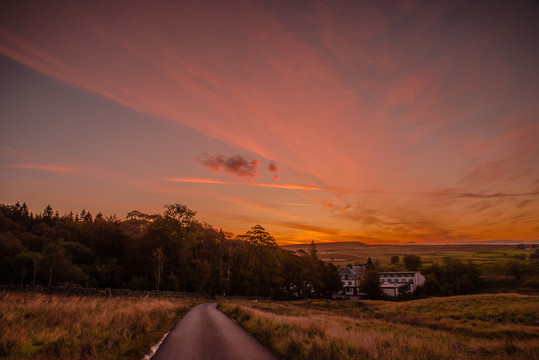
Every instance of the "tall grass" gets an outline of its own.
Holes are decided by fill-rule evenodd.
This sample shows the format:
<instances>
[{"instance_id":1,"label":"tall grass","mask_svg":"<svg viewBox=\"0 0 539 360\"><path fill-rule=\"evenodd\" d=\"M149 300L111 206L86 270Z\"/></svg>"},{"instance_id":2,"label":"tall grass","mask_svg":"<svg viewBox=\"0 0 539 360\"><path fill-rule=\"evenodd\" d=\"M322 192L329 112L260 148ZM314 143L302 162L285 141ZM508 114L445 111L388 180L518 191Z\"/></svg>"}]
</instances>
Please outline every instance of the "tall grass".
<instances>
[{"instance_id":1,"label":"tall grass","mask_svg":"<svg viewBox=\"0 0 539 360\"><path fill-rule=\"evenodd\" d=\"M158 341L174 322L176 318L187 311L199 301L194 299L108 298L74 297L38 294L17 294L0 292L0 358L23 359L141 359L153 344Z\"/></svg>"},{"instance_id":2,"label":"tall grass","mask_svg":"<svg viewBox=\"0 0 539 360\"><path fill-rule=\"evenodd\" d=\"M482 359L486 358L501 359L536 359L539 352L539 327L536 322L539 318L539 298L514 295L498 295L494 296L470 296L419 300L405 303L366 301L360 307L356 302L340 301L327 304L322 301L302 301L289 303L232 301L220 303L220 309L236 320L282 359Z\"/></svg>"}]
</instances>

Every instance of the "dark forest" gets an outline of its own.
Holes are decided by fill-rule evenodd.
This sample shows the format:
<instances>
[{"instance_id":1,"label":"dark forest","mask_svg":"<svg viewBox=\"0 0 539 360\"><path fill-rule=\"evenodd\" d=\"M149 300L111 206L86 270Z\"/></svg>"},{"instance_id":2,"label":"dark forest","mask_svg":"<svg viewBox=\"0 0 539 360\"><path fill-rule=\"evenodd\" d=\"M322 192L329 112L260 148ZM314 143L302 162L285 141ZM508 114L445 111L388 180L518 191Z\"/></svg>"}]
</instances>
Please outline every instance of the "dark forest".
<instances>
[{"instance_id":1,"label":"dark forest","mask_svg":"<svg viewBox=\"0 0 539 360\"><path fill-rule=\"evenodd\" d=\"M106 217L101 213L94 215L84 210L79 214L70 213L61 215L48 205L41 214L31 214L25 204L12 205L0 204L0 283L5 284L28 284L48 286L57 285L100 288L123 288L137 290L160 290L193 292L211 295L230 295L263 297L277 299L327 297L340 289L341 284L336 267L319 259L316 247L313 243L309 251L292 252L279 247L272 236L261 225L256 225L244 234L235 236L197 220L195 212L180 204L167 204L163 214L145 214L138 211L130 211L123 221L114 216Z\"/></svg>"}]
</instances>

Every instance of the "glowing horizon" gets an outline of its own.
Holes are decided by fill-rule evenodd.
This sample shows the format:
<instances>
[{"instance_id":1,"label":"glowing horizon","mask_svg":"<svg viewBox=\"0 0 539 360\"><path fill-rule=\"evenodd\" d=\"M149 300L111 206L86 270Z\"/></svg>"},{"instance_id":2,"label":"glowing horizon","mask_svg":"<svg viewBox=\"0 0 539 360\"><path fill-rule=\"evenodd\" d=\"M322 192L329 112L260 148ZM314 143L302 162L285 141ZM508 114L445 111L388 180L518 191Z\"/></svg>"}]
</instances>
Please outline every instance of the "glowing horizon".
<instances>
[{"instance_id":1,"label":"glowing horizon","mask_svg":"<svg viewBox=\"0 0 539 360\"><path fill-rule=\"evenodd\" d=\"M122 216L130 210L159 213L164 203L181 203L198 212L200 220L239 234L259 222L281 242L358 241L373 243L439 243L505 239L526 241L539 239L539 101L539 49L535 46L539 25L538 4L526 0L510 2L393 2L346 1L337 3L196 2L190 3L167 1L95 2L86 6L76 2L56 0L5 3L0 6L0 49L2 129L0 133L0 202L27 202L35 212L49 204L63 212L85 208Z\"/></svg>"}]
</instances>

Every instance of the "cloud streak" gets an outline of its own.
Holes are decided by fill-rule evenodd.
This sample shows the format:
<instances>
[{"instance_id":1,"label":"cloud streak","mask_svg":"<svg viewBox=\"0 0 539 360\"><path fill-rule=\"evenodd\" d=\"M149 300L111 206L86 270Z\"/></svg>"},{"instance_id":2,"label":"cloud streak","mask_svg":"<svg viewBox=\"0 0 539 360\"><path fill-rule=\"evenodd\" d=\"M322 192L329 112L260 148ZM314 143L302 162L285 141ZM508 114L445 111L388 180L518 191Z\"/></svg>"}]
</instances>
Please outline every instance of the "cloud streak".
<instances>
[{"instance_id":1,"label":"cloud streak","mask_svg":"<svg viewBox=\"0 0 539 360\"><path fill-rule=\"evenodd\" d=\"M539 47L535 46L539 23L534 2L431 2L411 1L388 8L383 2L344 1L338 4L310 1L288 7L276 2L208 2L132 1L128 13L119 2L92 2L91 6L71 1L28 1L0 4L0 53L65 83L96 94L162 121L182 124L261 159L273 159L265 169L277 180L286 176L288 184L268 184L251 182L260 177L259 161L239 155L202 156L196 161L211 172L228 174L242 182L194 178L165 178L173 182L240 185L264 188L313 192L346 193L346 198L336 202L326 196L320 196L320 215L336 217L346 232L362 232L358 224L373 229L372 236L394 236L394 223L437 224L400 232L443 238L455 234L483 234L485 218L501 212L507 220L521 211L512 199L536 196L539 174L537 113ZM69 173L68 168L38 165L39 160L19 159L21 167ZM530 226L506 231L500 236L529 238L535 234ZM472 200L494 200L480 206L481 214L466 211ZM537 202L531 200L525 207L532 213L539 214ZM433 196L438 189L459 189L445 194ZM311 183L310 178L328 186L291 184Z\"/></svg>"},{"instance_id":2,"label":"cloud streak","mask_svg":"<svg viewBox=\"0 0 539 360\"><path fill-rule=\"evenodd\" d=\"M338 189L334 188L319 186L302 185L292 184L271 184L263 183L243 182L239 182L219 180L203 178L162 178L162 180L171 182L192 183L210 184L233 185L243 185L248 186L269 188L280 189L292 190L315 191L342 191L342 189Z\"/></svg>"},{"instance_id":3,"label":"cloud streak","mask_svg":"<svg viewBox=\"0 0 539 360\"><path fill-rule=\"evenodd\" d=\"M51 172L68 173L79 173L80 169L75 167L71 167L60 165L45 164L33 163L29 163L25 164L21 163L22 164L15 164L7 165L8 167L15 168L24 169L39 170Z\"/></svg>"}]
</instances>

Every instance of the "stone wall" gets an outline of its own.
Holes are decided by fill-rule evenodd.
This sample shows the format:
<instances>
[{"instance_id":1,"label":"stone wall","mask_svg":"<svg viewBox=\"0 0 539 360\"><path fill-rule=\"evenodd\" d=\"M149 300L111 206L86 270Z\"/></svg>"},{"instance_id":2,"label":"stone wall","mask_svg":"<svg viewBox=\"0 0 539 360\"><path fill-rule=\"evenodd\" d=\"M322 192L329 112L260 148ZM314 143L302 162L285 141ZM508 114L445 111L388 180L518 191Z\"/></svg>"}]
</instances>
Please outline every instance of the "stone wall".
<instances>
[{"instance_id":1,"label":"stone wall","mask_svg":"<svg viewBox=\"0 0 539 360\"><path fill-rule=\"evenodd\" d=\"M126 297L137 297L142 298L146 297L157 298L185 298L189 297L208 298L211 296L202 294L183 292L161 291L140 291L125 289L106 289L88 288L64 286L54 286L48 287L36 285L0 285L0 291L37 293L62 295L77 296L104 297L115 297L119 296Z\"/></svg>"}]
</instances>

